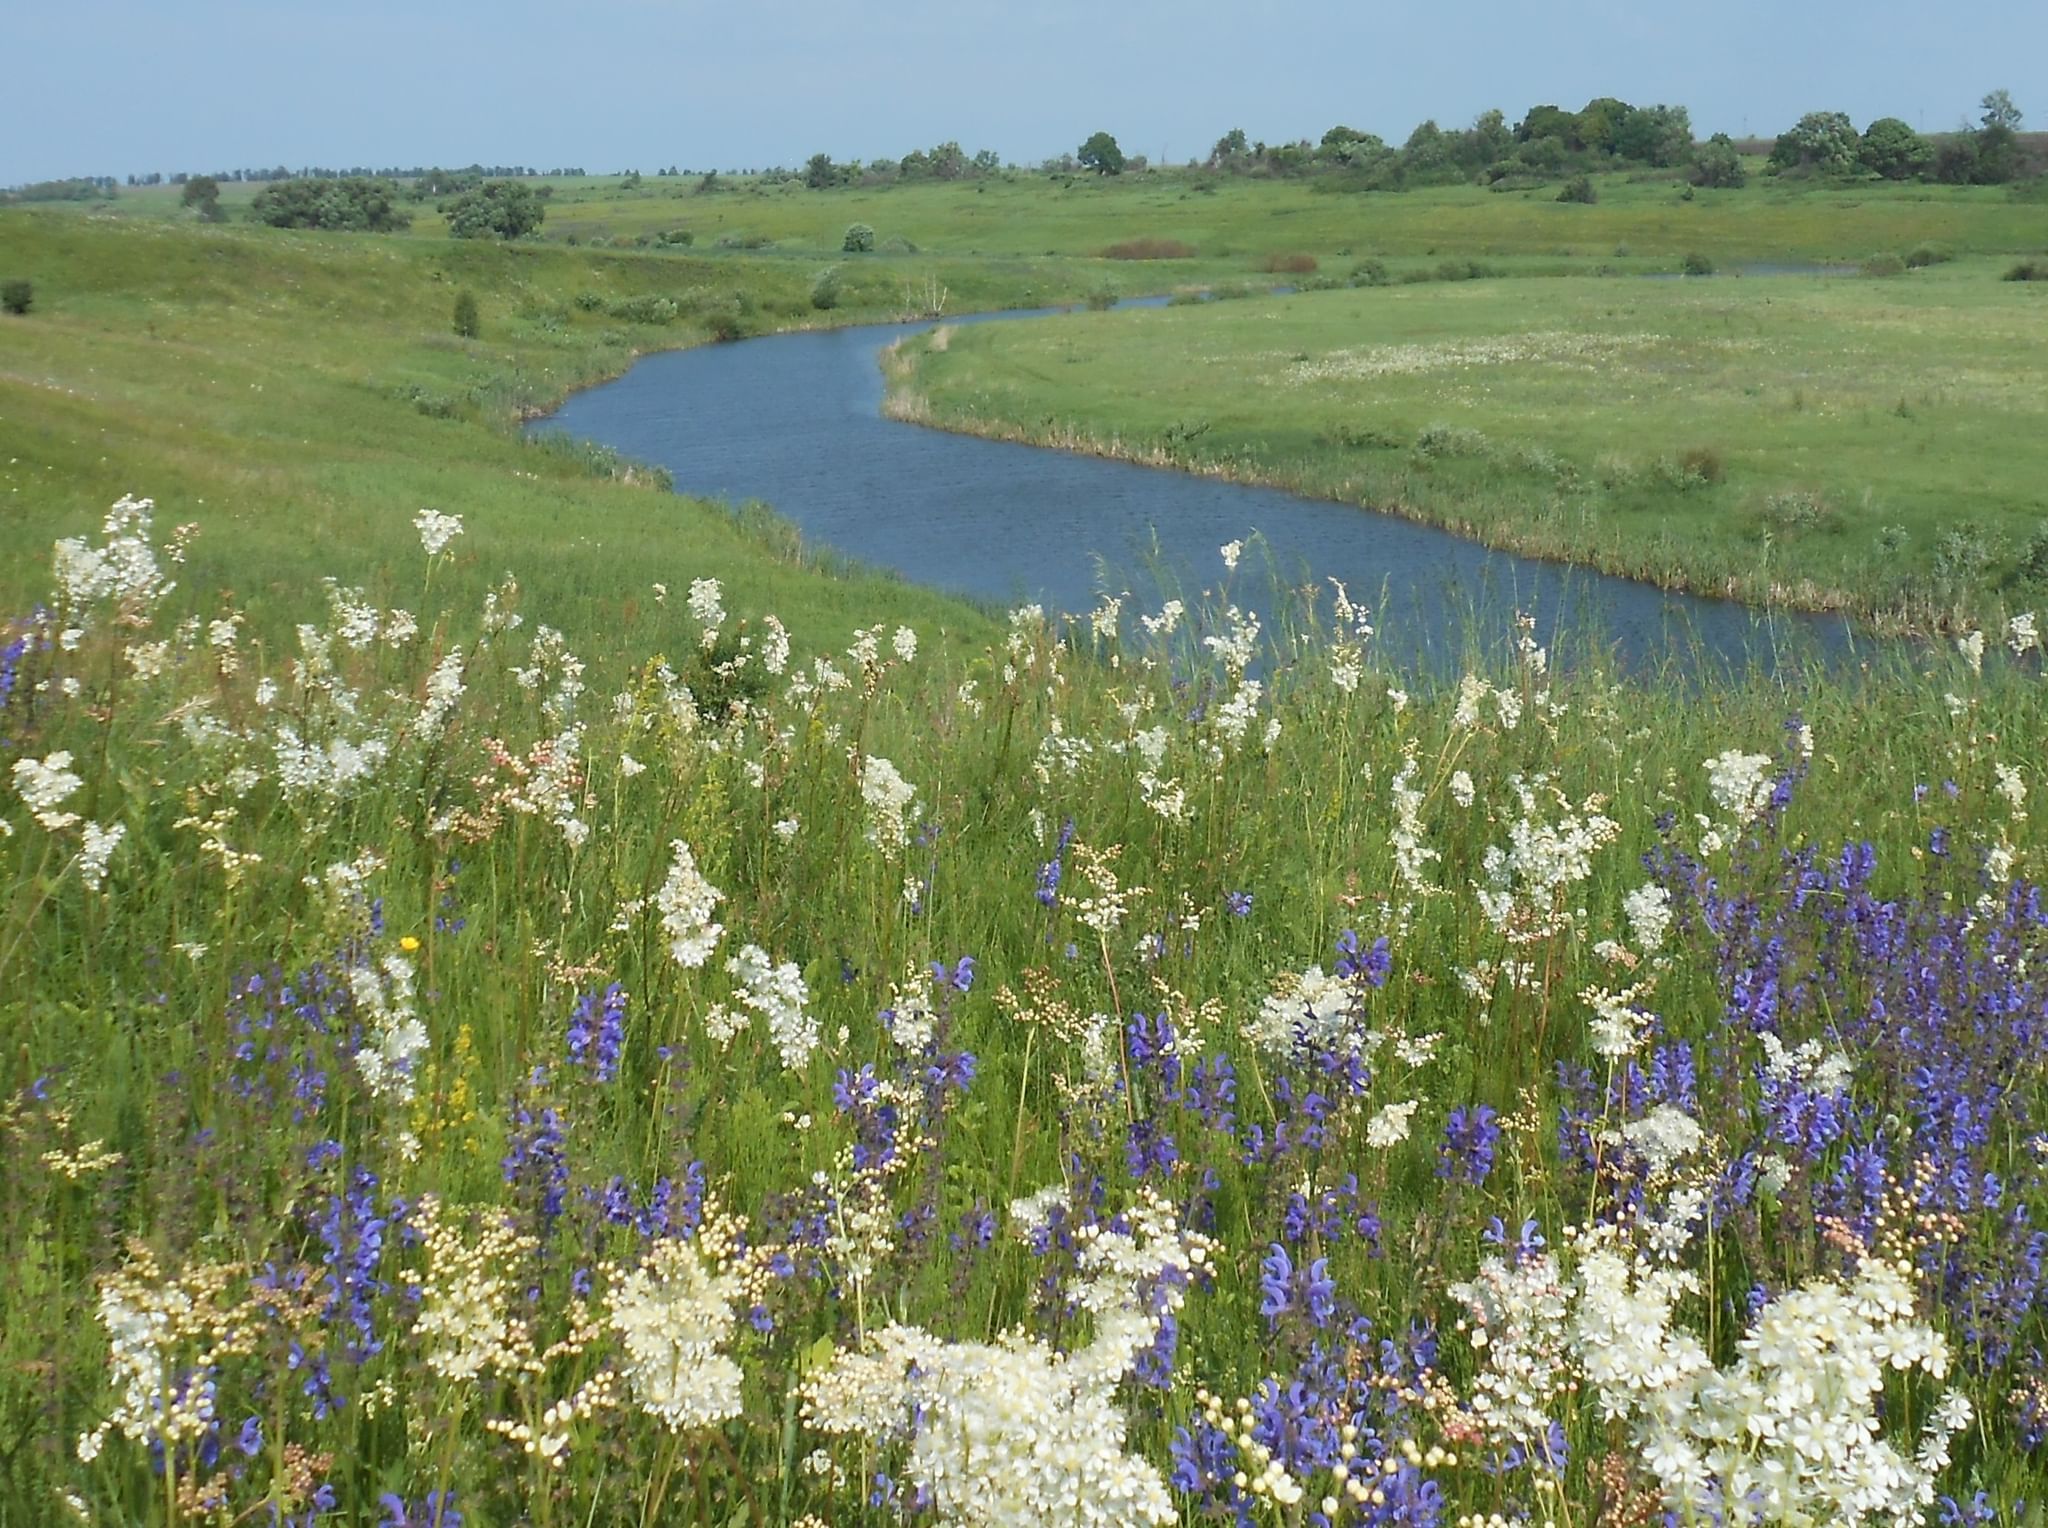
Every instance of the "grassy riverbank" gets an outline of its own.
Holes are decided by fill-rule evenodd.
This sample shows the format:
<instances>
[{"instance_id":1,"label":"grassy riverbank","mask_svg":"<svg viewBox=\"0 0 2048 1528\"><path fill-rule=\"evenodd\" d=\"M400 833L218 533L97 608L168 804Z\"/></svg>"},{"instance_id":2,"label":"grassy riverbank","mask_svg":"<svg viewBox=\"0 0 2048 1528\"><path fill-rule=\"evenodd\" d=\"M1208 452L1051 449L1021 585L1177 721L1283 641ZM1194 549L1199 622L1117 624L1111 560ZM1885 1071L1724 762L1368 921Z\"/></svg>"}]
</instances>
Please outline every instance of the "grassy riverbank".
<instances>
[{"instance_id":1,"label":"grassy riverbank","mask_svg":"<svg viewBox=\"0 0 2048 1528\"><path fill-rule=\"evenodd\" d=\"M1407 513L1513 549L1744 600L1854 610L1898 626L1995 617L2000 603L2038 601L2048 574L2048 303L2038 285L2000 280L2000 267L1974 260L1892 279L1787 277L1435 282L1090 316L1057 326L967 330L907 343L894 361L893 412L934 424L1282 486Z\"/></svg>"},{"instance_id":2,"label":"grassy riverbank","mask_svg":"<svg viewBox=\"0 0 2048 1528\"><path fill-rule=\"evenodd\" d=\"M0 213L0 269L35 281L34 310L0 324L0 602L18 611L39 593L50 538L89 527L116 496L145 487L214 531L193 553L206 579L234 587L264 630L278 601L296 602L315 567L350 584L378 584L412 559L411 518L421 505L465 505L491 523L498 554L454 574L476 592L509 562L552 568L560 618L592 631L662 619L648 604L647 582L715 563L766 601L816 616L827 630L893 611L975 623L963 606L877 579L806 582L806 598L787 598L788 536L741 533L727 516L665 493L641 471L600 451L523 443L516 426L578 388L622 372L637 354L726 334L897 317L941 292L952 310L1078 298L1088 279L1069 262L932 260L846 274L837 309L821 313L809 300L817 268L780 261L478 245L101 218L64 211ZM467 288L480 300L480 338L452 334L454 296Z\"/></svg>"}]
</instances>

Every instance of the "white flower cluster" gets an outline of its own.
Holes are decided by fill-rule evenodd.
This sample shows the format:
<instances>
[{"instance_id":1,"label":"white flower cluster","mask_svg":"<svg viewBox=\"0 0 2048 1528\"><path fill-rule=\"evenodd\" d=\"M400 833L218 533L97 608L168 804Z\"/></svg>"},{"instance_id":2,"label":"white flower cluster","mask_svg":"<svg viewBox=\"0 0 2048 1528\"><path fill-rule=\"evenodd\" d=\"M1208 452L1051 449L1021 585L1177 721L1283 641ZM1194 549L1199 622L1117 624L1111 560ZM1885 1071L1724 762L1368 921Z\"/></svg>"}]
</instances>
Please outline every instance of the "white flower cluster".
<instances>
[{"instance_id":1,"label":"white flower cluster","mask_svg":"<svg viewBox=\"0 0 2048 1528\"><path fill-rule=\"evenodd\" d=\"M364 962L349 970L350 989L358 1015L364 1026L364 1039L354 1055L370 1091L402 1105L413 1098L415 1064L428 1045L427 1031L415 1012L415 984L413 968L403 956L391 953L374 965Z\"/></svg>"},{"instance_id":2,"label":"white flower cluster","mask_svg":"<svg viewBox=\"0 0 2048 1528\"><path fill-rule=\"evenodd\" d=\"M295 726L279 725L273 739L280 788L287 797L318 797L337 802L347 797L355 787L371 780L390 755L389 745L382 737L370 736L358 742L337 735L324 743L303 739Z\"/></svg>"},{"instance_id":3,"label":"white flower cluster","mask_svg":"<svg viewBox=\"0 0 2048 1528\"><path fill-rule=\"evenodd\" d=\"M422 1195L412 1222L426 1255L426 1267L419 1279L420 1311L413 1330L424 1346L427 1365L443 1379L458 1383L472 1382L488 1369L509 1373L518 1363L520 1335L509 1313L515 1264L534 1247L531 1239L514 1232L501 1216L483 1216L473 1242L445 1215L435 1194Z\"/></svg>"},{"instance_id":4,"label":"white flower cluster","mask_svg":"<svg viewBox=\"0 0 2048 1528\"><path fill-rule=\"evenodd\" d=\"M819 1042L819 1021L803 1010L810 997L799 968L793 963L775 964L765 950L749 943L725 963L739 985L737 1000L765 1018L770 1036L788 1070L802 1071Z\"/></svg>"},{"instance_id":5,"label":"white flower cluster","mask_svg":"<svg viewBox=\"0 0 2048 1528\"><path fill-rule=\"evenodd\" d=\"M1171 1498L1156 1466L1124 1452L1126 1418L1114 1403L1115 1388L1159 1328L1151 1289L1169 1268L1178 1276L1173 1286L1159 1286L1168 1310L1181 1301L1177 1282L1208 1259L1206 1241L1179 1231L1170 1207L1149 1198L1132 1216L1130 1233L1100 1231L1084 1238L1079 1302L1097 1322L1094 1340L1068 1354L1015 1333L993 1344L946 1342L919 1328L893 1324L873 1334L861 1351L843 1354L805 1389L805 1418L823 1431L890 1443L908 1440L905 1479L929 1495L939 1523L967 1528L1007 1528L1047 1522L1080 1525L1166 1525L1176 1520Z\"/></svg>"},{"instance_id":6,"label":"white flower cluster","mask_svg":"<svg viewBox=\"0 0 2048 1528\"><path fill-rule=\"evenodd\" d=\"M1773 761L1768 755L1744 753L1731 749L1705 761L1710 791L1716 803L1740 825L1752 820L1769 801L1774 785L1772 774Z\"/></svg>"},{"instance_id":7,"label":"white flower cluster","mask_svg":"<svg viewBox=\"0 0 2048 1528\"><path fill-rule=\"evenodd\" d=\"M103 884L112 853L126 835L126 825L117 823L108 828L88 821L82 829L80 850L74 862L81 879L90 891L98 891Z\"/></svg>"},{"instance_id":8,"label":"white flower cluster","mask_svg":"<svg viewBox=\"0 0 2048 1528\"><path fill-rule=\"evenodd\" d=\"M614 1282L607 1296L608 1324L624 1350L623 1366L635 1403L673 1431L693 1430L741 1415L742 1372L736 1362L719 1348L732 1337L742 1282L736 1273L711 1267L694 1242L667 1238L655 1241L642 1266Z\"/></svg>"},{"instance_id":9,"label":"white flower cluster","mask_svg":"<svg viewBox=\"0 0 2048 1528\"><path fill-rule=\"evenodd\" d=\"M1374 1039L1362 1028L1362 1015L1353 984L1323 971L1320 966L1312 966L1300 973L1284 973L1245 1028L1247 1038L1271 1055L1283 1059L1296 1055L1305 1044L1337 1054L1356 1054L1370 1047Z\"/></svg>"},{"instance_id":10,"label":"white flower cluster","mask_svg":"<svg viewBox=\"0 0 2048 1528\"><path fill-rule=\"evenodd\" d=\"M1764 1306L1739 1344L1735 1366L1717 1371L1696 1338L1669 1325L1674 1300L1693 1286L1691 1276L1675 1270L1641 1269L1614 1248L1600 1248L1584 1258L1573 1338L1585 1370L1609 1418L1629 1421L1642 1463L1659 1483L1669 1509L1684 1518L1727 1513L1737 1503L1748 1520L1763 1522L1896 1523L1917 1522L1934 1501L1934 1477L1948 1462L1948 1440L1970 1417L1968 1402L1952 1390L1934 1409L1911 1456L1885 1437L1881 1395L1887 1372L1921 1371L1940 1379L1950 1365L1946 1341L1914 1318L1910 1270L1879 1258L1866 1258L1847 1287L1823 1278L1786 1293Z\"/></svg>"},{"instance_id":11,"label":"white flower cluster","mask_svg":"<svg viewBox=\"0 0 2048 1528\"><path fill-rule=\"evenodd\" d=\"M463 530L462 516L443 513L429 508L422 508L414 517L413 524L419 535L423 551L430 558L439 556Z\"/></svg>"},{"instance_id":12,"label":"white flower cluster","mask_svg":"<svg viewBox=\"0 0 2048 1528\"><path fill-rule=\"evenodd\" d=\"M105 544L95 549L80 538L68 538L55 543L54 562L60 602L73 621L82 621L85 607L110 599L126 607L146 607L160 600L173 586L163 580L151 539L153 500L124 497L111 508L103 522Z\"/></svg>"},{"instance_id":13,"label":"white flower cluster","mask_svg":"<svg viewBox=\"0 0 2048 1528\"><path fill-rule=\"evenodd\" d=\"M60 810L63 804L82 784L82 778L70 769L74 756L67 750L57 750L40 760L24 758L14 762L12 773L16 789L39 825L52 832L71 826L80 820L77 813Z\"/></svg>"},{"instance_id":14,"label":"white flower cluster","mask_svg":"<svg viewBox=\"0 0 2048 1528\"><path fill-rule=\"evenodd\" d=\"M1486 1257L1473 1281L1452 1286L1448 1293L1469 1312L1465 1327L1483 1365L1473 1382L1472 1408L1483 1431L1494 1443L1527 1444L1546 1438L1552 1402L1565 1392L1575 1378L1566 1325L1572 1290L1553 1256L1546 1253L1511 1263L1497 1256Z\"/></svg>"},{"instance_id":15,"label":"white flower cluster","mask_svg":"<svg viewBox=\"0 0 2048 1528\"><path fill-rule=\"evenodd\" d=\"M868 840L892 857L901 853L908 845L906 814L916 795L916 788L906 781L890 761L878 756L868 756L860 761L860 787L863 800L869 811Z\"/></svg>"},{"instance_id":16,"label":"white flower cluster","mask_svg":"<svg viewBox=\"0 0 2048 1528\"><path fill-rule=\"evenodd\" d=\"M1522 814L1511 828L1508 848L1490 844L1481 858L1490 885L1477 888L1478 901L1490 924L1517 937L1534 938L1560 932L1573 922L1562 901L1571 887L1591 876L1593 854L1620 834L1619 824L1598 811L1595 798L1576 808L1541 775L1527 780L1517 776L1510 780L1520 799ZM1554 824L1538 816L1537 791L1546 789L1561 814Z\"/></svg>"},{"instance_id":17,"label":"white flower cluster","mask_svg":"<svg viewBox=\"0 0 2048 1528\"><path fill-rule=\"evenodd\" d=\"M1653 954L1662 947L1673 919L1670 895L1665 888L1654 883L1647 883L1626 894L1623 903L1623 909L1630 926L1631 934L1643 954Z\"/></svg>"},{"instance_id":18,"label":"white flower cluster","mask_svg":"<svg viewBox=\"0 0 2048 1528\"><path fill-rule=\"evenodd\" d=\"M699 871L688 843L679 839L672 841L673 864L655 899L673 959L684 968L700 968L709 960L724 932L723 924L713 921L713 912L725 894L707 881Z\"/></svg>"}]
</instances>

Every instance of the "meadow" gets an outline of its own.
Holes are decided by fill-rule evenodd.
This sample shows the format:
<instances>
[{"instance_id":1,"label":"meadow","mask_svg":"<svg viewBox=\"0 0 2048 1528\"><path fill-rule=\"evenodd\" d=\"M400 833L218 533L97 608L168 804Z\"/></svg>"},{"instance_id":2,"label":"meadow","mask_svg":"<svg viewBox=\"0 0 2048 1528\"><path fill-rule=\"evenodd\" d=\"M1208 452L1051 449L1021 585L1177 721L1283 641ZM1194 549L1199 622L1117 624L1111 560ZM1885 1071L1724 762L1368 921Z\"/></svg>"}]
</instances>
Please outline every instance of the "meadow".
<instances>
[{"instance_id":1,"label":"meadow","mask_svg":"<svg viewBox=\"0 0 2048 1528\"><path fill-rule=\"evenodd\" d=\"M822 254L636 252L191 227L127 210L0 213L0 269L33 269L40 303L0 335L0 1043L0 1523L585 1524L1333 1524L2040 1523L2048 1335L2048 988L2040 810L2048 680L2032 607L1846 673L1699 684L1614 678L1594 654L1475 648L1456 682L1425 685L1380 664L1374 611L1275 587L1254 543L1219 548L1205 587L1074 611L983 611L821 558L768 513L680 499L632 462L519 437L519 418L661 344L900 312L940 283L956 310L1087 294L1107 264L1070 254L899 253L850 270L839 310L809 305ZM1165 326L1399 298L1693 301L1675 282L1439 283L1138 314ZM1134 343L1106 314L1059 320L1067 344ZM447 332L461 288L479 298L481 338Z\"/></svg>"},{"instance_id":2,"label":"meadow","mask_svg":"<svg viewBox=\"0 0 2048 1528\"><path fill-rule=\"evenodd\" d=\"M2037 602L2048 588L2048 370L2048 305L2038 284L2003 280L2000 265L1964 260L1889 278L1715 275L1666 281L1473 279L1405 284L1398 264L1372 272L1385 285L1092 316L1055 326L997 325L906 342L897 355L892 412L923 422L1259 482L1426 519L1499 546L1753 603L1850 610L1906 631L1996 619L2001 604Z\"/></svg>"}]
</instances>

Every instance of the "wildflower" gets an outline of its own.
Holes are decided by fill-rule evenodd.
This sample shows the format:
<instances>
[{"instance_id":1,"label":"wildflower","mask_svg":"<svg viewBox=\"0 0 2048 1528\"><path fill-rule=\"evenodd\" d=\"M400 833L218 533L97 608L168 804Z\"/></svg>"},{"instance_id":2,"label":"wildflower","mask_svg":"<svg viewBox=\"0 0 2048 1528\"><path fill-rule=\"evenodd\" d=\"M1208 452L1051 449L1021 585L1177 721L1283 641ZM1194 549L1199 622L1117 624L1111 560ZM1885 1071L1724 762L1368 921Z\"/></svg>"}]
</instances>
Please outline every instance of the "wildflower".
<instances>
[{"instance_id":1,"label":"wildflower","mask_svg":"<svg viewBox=\"0 0 2048 1528\"><path fill-rule=\"evenodd\" d=\"M1243 541L1234 540L1223 545L1218 551L1227 570L1234 571L1238 565L1243 549Z\"/></svg>"},{"instance_id":2,"label":"wildflower","mask_svg":"<svg viewBox=\"0 0 2048 1528\"><path fill-rule=\"evenodd\" d=\"M72 755L67 749L51 753L41 760L22 758L13 763L12 772L16 788L37 822L47 830L54 831L70 826L80 820L76 813L58 811L59 806L83 783L80 776L71 771Z\"/></svg>"},{"instance_id":3,"label":"wildflower","mask_svg":"<svg viewBox=\"0 0 2048 1528\"><path fill-rule=\"evenodd\" d=\"M442 513L429 508L422 508L414 517L413 524L419 535L424 554L430 558L439 556L463 530L462 516Z\"/></svg>"},{"instance_id":4,"label":"wildflower","mask_svg":"<svg viewBox=\"0 0 2048 1528\"><path fill-rule=\"evenodd\" d=\"M859 764L860 786L863 800L869 810L868 840L892 857L907 847L908 841L905 814L916 797L916 788L904 779L891 762L878 756L867 756Z\"/></svg>"},{"instance_id":5,"label":"wildflower","mask_svg":"<svg viewBox=\"0 0 2048 1528\"><path fill-rule=\"evenodd\" d=\"M708 961L724 932L723 925L712 921L712 912L725 896L700 874L689 846L682 839L672 840L673 863L666 879L655 898L664 932L669 936L672 959L686 968L700 968Z\"/></svg>"},{"instance_id":6,"label":"wildflower","mask_svg":"<svg viewBox=\"0 0 2048 1528\"><path fill-rule=\"evenodd\" d=\"M96 823L87 822L82 831L82 844L75 862L81 879L89 890L98 891L103 883L111 855L126 834L126 826L118 823L104 828Z\"/></svg>"},{"instance_id":7,"label":"wildflower","mask_svg":"<svg viewBox=\"0 0 2048 1528\"><path fill-rule=\"evenodd\" d=\"M740 1416L742 1408L742 1374L735 1360L719 1349L733 1338L742 1283L737 1273L710 1266L695 1242L666 1237L654 1243L641 1267L615 1281L607 1297L608 1326L625 1350L623 1366L635 1404L674 1432L693 1430Z\"/></svg>"},{"instance_id":8,"label":"wildflower","mask_svg":"<svg viewBox=\"0 0 2048 1528\"><path fill-rule=\"evenodd\" d=\"M1738 750L1728 750L1705 762L1710 790L1716 803L1738 823L1746 823L1757 815L1769 801L1774 786L1769 774L1773 763L1768 755L1742 753Z\"/></svg>"},{"instance_id":9,"label":"wildflower","mask_svg":"<svg viewBox=\"0 0 2048 1528\"><path fill-rule=\"evenodd\" d=\"M1387 1149L1409 1138L1412 1117L1419 1107L1419 1101L1410 1100L1405 1102L1387 1104L1377 1111L1368 1123L1366 1135L1368 1145L1377 1149Z\"/></svg>"},{"instance_id":10,"label":"wildflower","mask_svg":"<svg viewBox=\"0 0 2048 1528\"><path fill-rule=\"evenodd\" d=\"M707 647L727 618L722 603L722 584L717 578L702 578L691 581L686 605L691 614L707 630Z\"/></svg>"},{"instance_id":11,"label":"wildflower","mask_svg":"<svg viewBox=\"0 0 2048 1528\"><path fill-rule=\"evenodd\" d=\"M1643 953L1650 954L1661 948L1672 921L1671 899L1668 890L1655 883L1648 883L1628 893L1624 899L1623 907L1633 936Z\"/></svg>"},{"instance_id":12,"label":"wildflower","mask_svg":"<svg viewBox=\"0 0 2048 1528\"><path fill-rule=\"evenodd\" d=\"M2041 646L2041 639L2036 622L2036 614L2031 611L2009 617L2007 625L2007 643L2015 658L2023 657L2027 652Z\"/></svg>"},{"instance_id":13,"label":"wildflower","mask_svg":"<svg viewBox=\"0 0 2048 1528\"><path fill-rule=\"evenodd\" d=\"M775 964L764 949L749 943L726 962L727 970L740 982L739 1001L763 1016L785 1066L792 1071L802 1071L819 1041L818 1020L803 1011L810 995L798 967L792 963Z\"/></svg>"}]
</instances>

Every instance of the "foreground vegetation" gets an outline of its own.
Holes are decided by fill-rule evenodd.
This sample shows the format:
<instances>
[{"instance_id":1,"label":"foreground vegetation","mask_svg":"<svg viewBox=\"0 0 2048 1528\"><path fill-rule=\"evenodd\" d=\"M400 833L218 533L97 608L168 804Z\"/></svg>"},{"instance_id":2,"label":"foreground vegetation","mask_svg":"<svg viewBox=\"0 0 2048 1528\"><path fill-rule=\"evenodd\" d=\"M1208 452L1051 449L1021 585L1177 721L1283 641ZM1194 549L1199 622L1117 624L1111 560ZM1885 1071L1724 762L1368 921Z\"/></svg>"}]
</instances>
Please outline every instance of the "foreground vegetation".
<instances>
[{"instance_id":1,"label":"foreground vegetation","mask_svg":"<svg viewBox=\"0 0 2048 1528\"><path fill-rule=\"evenodd\" d=\"M1286 487L1430 519L1497 545L1753 602L1854 610L1906 629L1994 618L2000 602L2039 600L2048 589L2048 372L2048 308L2039 285L2007 280L1986 261L1939 264L1907 275L1901 258L1895 279L1463 280L1447 285L1431 265L1362 264L1360 278L1389 285L1092 317L1056 325L953 329L900 347L891 407L900 417Z\"/></svg>"},{"instance_id":2,"label":"foreground vegetation","mask_svg":"<svg viewBox=\"0 0 2048 1528\"><path fill-rule=\"evenodd\" d=\"M892 622L793 649L773 612L732 602L714 563L633 592L680 622L662 650L620 634L586 657L556 629L547 568L478 602L445 591L506 560L476 524L423 512L409 567L299 602L293 644L257 646L230 591L193 573L219 522L159 542L148 505L123 501L98 535L59 547L46 617L16 625L5 651L8 897L0 932L10 1090L0 1121L0 1489L18 1520L473 1522L1453 1522L1705 1516L1736 1500L1765 1522L2015 1521L2039 1482L2044 949L2034 818L2047 687L2031 622L1850 688L1640 691L1522 645L1430 696L1375 668L1367 611L1324 631L1243 604L1231 571L1199 609L1104 610L1067 627L1025 609L980 653Z\"/></svg>"},{"instance_id":3,"label":"foreground vegetation","mask_svg":"<svg viewBox=\"0 0 2048 1528\"><path fill-rule=\"evenodd\" d=\"M292 232L55 212L0 217L0 268L33 273L39 298L0 338L0 1056L0 1521L125 1523L1375 1523L1703 1521L2037 1523L2048 1400L2041 1386L2048 927L2038 889L2048 687L2032 608L1874 673L1713 687L1621 681L1526 638L1437 691L1379 667L1371 611L1280 601L1233 544L1200 597L1001 617L816 560L768 517L678 499L630 462L519 438L518 419L655 346L802 323L1081 296L1122 263L1013 255L661 253ZM1815 325L1865 322L1904 367L1943 290L2001 389L2014 302L1967 268L1910 286L1516 282L1596 335L1710 299L1682 359L1767 296ZM1445 282L1061 325L1082 351L1263 313L1499 312L1501 283ZM965 330L935 362L993 363Z\"/></svg>"}]
</instances>

